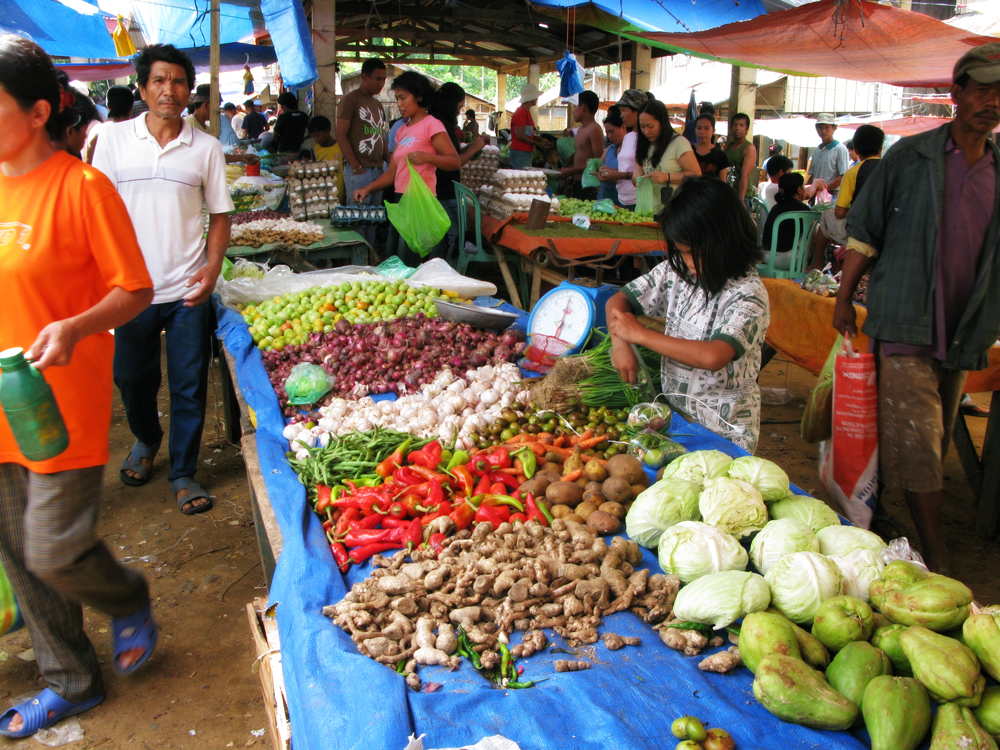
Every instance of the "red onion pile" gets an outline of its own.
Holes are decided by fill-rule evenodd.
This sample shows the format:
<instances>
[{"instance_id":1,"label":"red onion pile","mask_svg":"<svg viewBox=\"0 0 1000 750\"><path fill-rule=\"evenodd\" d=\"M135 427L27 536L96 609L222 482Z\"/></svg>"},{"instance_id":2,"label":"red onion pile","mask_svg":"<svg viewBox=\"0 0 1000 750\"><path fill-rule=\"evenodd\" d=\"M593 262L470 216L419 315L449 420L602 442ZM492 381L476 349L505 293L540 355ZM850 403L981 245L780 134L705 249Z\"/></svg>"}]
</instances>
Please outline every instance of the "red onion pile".
<instances>
[{"instance_id":1,"label":"red onion pile","mask_svg":"<svg viewBox=\"0 0 1000 750\"><path fill-rule=\"evenodd\" d=\"M525 345L523 333L511 330L499 333L476 329L464 323L428 318L421 312L415 316L379 323L351 324L344 320L338 321L332 332L311 335L307 344L263 352L263 361L286 418L299 415L298 407L288 404L284 384L292 368L302 362L320 365L334 378L334 387L321 401L313 405L313 411L337 397L346 397L359 385L366 386L368 394L415 392L423 385L432 381L440 370L448 365L459 377L470 369L512 361L523 352Z\"/></svg>"}]
</instances>

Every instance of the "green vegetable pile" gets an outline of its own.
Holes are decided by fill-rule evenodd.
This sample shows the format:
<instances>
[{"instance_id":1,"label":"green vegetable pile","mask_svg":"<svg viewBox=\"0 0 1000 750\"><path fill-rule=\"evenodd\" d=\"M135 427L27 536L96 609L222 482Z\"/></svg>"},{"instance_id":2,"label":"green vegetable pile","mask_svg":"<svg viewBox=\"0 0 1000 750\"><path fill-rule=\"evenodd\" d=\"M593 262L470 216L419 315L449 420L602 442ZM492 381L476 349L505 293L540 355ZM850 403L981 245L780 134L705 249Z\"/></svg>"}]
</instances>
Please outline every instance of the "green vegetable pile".
<instances>
[{"instance_id":1,"label":"green vegetable pile","mask_svg":"<svg viewBox=\"0 0 1000 750\"><path fill-rule=\"evenodd\" d=\"M595 201L582 200L571 198L560 198L560 215L569 217L581 213L594 220L611 221L619 221L625 223L637 223L653 221L652 215L643 215L617 206L614 215L594 209Z\"/></svg>"}]
</instances>

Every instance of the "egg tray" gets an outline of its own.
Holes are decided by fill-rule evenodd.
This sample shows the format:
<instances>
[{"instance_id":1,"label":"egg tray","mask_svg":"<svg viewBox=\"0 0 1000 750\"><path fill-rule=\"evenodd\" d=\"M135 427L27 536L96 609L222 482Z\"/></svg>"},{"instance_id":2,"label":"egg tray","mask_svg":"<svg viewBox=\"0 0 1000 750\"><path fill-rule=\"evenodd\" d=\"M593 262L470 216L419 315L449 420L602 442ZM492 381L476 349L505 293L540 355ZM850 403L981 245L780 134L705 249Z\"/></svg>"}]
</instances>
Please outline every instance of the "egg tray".
<instances>
[{"instance_id":1,"label":"egg tray","mask_svg":"<svg viewBox=\"0 0 1000 750\"><path fill-rule=\"evenodd\" d=\"M387 221L385 206L337 206L330 213L331 224L338 225L371 224Z\"/></svg>"}]
</instances>

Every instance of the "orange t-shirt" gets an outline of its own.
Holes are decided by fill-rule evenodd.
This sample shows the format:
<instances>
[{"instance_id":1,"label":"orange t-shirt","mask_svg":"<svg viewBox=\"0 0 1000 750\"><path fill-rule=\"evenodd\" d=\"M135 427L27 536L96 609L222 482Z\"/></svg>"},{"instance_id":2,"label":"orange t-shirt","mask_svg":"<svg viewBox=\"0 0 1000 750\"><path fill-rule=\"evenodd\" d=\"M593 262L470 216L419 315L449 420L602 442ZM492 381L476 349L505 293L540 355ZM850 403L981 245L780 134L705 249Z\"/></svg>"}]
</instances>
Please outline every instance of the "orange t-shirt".
<instances>
[{"instance_id":1,"label":"orange t-shirt","mask_svg":"<svg viewBox=\"0 0 1000 750\"><path fill-rule=\"evenodd\" d=\"M104 298L114 286L130 291L153 287L128 212L114 187L104 174L61 150L36 169L18 177L6 177L0 170L0 300L4 300L0 321L0 350L12 347L29 348L45 325L83 313ZM20 453L5 416L0 410L0 463L15 462L39 474L105 465L109 458L108 438L111 421L113 338L107 331L85 338L76 345L69 366L47 368L43 374L54 392L69 433L69 446L61 455L44 462L30 462Z\"/></svg>"}]
</instances>

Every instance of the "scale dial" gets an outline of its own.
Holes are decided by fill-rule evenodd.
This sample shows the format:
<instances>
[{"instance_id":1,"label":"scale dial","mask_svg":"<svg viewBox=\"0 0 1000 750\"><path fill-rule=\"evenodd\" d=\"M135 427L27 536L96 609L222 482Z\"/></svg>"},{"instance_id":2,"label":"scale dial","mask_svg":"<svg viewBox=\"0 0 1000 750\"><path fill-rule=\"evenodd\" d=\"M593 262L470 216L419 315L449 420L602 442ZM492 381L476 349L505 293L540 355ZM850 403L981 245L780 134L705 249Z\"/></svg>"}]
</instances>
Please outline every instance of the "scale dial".
<instances>
[{"instance_id":1,"label":"scale dial","mask_svg":"<svg viewBox=\"0 0 1000 750\"><path fill-rule=\"evenodd\" d=\"M578 350L588 339L595 319L596 309L591 297L573 286L560 286L544 295L536 304L531 314L528 324L528 333L548 335L562 340L572 345L572 351Z\"/></svg>"}]
</instances>

